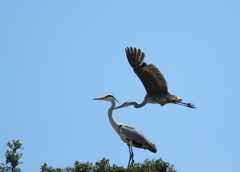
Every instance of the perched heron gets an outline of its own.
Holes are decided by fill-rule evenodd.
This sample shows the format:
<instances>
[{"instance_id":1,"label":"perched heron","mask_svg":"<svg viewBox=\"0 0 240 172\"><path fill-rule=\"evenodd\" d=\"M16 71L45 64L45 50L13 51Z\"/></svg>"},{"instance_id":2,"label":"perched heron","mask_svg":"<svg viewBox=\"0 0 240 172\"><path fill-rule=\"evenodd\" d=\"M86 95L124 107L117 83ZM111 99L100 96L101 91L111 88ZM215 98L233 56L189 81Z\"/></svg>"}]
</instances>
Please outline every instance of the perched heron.
<instances>
[{"instance_id":1,"label":"perched heron","mask_svg":"<svg viewBox=\"0 0 240 172\"><path fill-rule=\"evenodd\" d=\"M126 50L126 55L129 62L137 76L139 77L145 88L147 93L142 103L132 102L126 102L119 106L114 109L116 109L126 107L132 105L134 105L135 108L139 108L143 106L148 103L156 103L161 105L162 106L166 104L171 103L182 105L191 108L195 108L195 106L191 103L185 103L181 101L183 100L177 97L178 96L173 95L168 92L167 82L162 74L156 66L152 64L147 64L144 62L145 56L144 52L143 52L139 49L134 48L130 47L129 49L128 47L124 50Z\"/></svg>"},{"instance_id":2,"label":"perched heron","mask_svg":"<svg viewBox=\"0 0 240 172\"><path fill-rule=\"evenodd\" d=\"M156 146L147 139L141 132L130 126L120 123L117 122L114 118L112 114L113 110L115 107L115 100L117 101L114 97L113 95L106 95L106 96L99 98L94 98L94 100L104 100L109 101L111 102L111 106L108 111L108 114L109 120L111 124L114 129L119 135L123 142L125 142L128 146L130 155L128 165L128 167L134 163L133 156L134 156L132 148L132 146L139 148L147 149L152 152L156 153L157 151Z\"/></svg>"}]
</instances>

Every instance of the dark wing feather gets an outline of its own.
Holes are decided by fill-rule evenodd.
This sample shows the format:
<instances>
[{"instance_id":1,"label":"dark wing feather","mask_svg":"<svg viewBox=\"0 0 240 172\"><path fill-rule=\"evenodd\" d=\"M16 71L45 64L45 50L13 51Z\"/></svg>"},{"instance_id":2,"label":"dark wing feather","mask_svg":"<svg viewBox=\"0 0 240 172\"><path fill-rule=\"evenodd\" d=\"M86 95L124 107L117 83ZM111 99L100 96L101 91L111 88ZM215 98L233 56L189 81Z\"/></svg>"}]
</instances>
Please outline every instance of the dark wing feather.
<instances>
[{"instance_id":1,"label":"dark wing feather","mask_svg":"<svg viewBox=\"0 0 240 172\"><path fill-rule=\"evenodd\" d=\"M156 152L157 151L155 145L148 140L141 132L130 126L125 125L121 125L119 129L122 134L127 138L133 141L133 146L141 148L148 149L153 152Z\"/></svg>"},{"instance_id":2,"label":"dark wing feather","mask_svg":"<svg viewBox=\"0 0 240 172\"><path fill-rule=\"evenodd\" d=\"M126 51L126 55L130 65L131 65L134 71L140 79L142 82L146 90L147 94L161 94L159 93L169 94L167 86L167 83L164 77L161 73L157 67L152 64L148 64L148 65L144 62L145 56L144 52L140 52L142 51L139 49L138 50L135 48L133 49L132 47L128 48L127 46Z\"/></svg>"}]
</instances>

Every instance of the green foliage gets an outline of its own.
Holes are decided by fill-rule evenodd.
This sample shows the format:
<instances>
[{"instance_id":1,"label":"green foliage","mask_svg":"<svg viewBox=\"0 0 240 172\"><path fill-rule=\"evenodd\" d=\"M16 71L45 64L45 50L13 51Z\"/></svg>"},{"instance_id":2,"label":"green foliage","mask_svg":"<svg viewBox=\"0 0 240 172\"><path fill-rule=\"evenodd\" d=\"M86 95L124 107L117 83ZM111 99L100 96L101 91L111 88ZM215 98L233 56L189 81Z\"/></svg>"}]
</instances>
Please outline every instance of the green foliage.
<instances>
[{"instance_id":1,"label":"green foliage","mask_svg":"<svg viewBox=\"0 0 240 172\"><path fill-rule=\"evenodd\" d=\"M45 162L43 166L41 166L40 170L41 168L41 172L64 172L63 169L58 168L54 169L51 167L47 166L47 165Z\"/></svg>"},{"instance_id":2,"label":"green foliage","mask_svg":"<svg viewBox=\"0 0 240 172\"><path fill-rule=\"evenodd\" d=\"M120 167L116 165L110 166L109 159L103 158L103 159L95 163L95 165L92 165L94 164L88 162L86 163L81 163L77 161L75 162L74 167L69 167L62 169L56 168L58 169L53 169L52 167L48 167L46 163L41 167L42 171L40 172L177 172L177 171L173 169L173 165L171 165L167 162L164 162L161 158L156 160L153 160L149 161L148 159L146 160L142 163L136 163L131 167L127 169L121 166Z\"/></svg>"},{"instance_id":3,"label":"green foliage","mask_svg":"<svg viewBox=\"0 0 240 172\"><path fill-rule=\"evenodd\" d=\"M45 163L41 166L41 172L178 172L172 168L174 166L169 164L171 163L165 162L161 159L162 158L155 160L154 159L150 161L147 159L142 163L134 163L131 167L126 169L122 166L118 166L114 164L113 166L110 165L109 160L110 159L103 158L103 159L97 162L93 165L93 163L88 162L84 163L77 161L75 162L73 167L59 168L54 169L53 167L49 166ZM17 166L23 162L19 161L20 157L21 159L22 153L17 153L18 148L19 149L23 149L21 144L18 139L17 141L13 140L13 143L8 142L7 145L11 150L7 150L5 153L6 159L6 164L2 163L0 166L0 172L21 172L21 169L17 168ZM6 165L10 164L10 166Z\"/></svg>"},{"instance_id":4,"label":"green foliage","mask_svg":"<svg viewBox=\"0 0 240 172\"><path fill-rule=\"evenodd\" d=\"M6 159L6 164L2 163L0 167L0 172L21 172L21 170L20 168L16 168L18 165L22 163L22 162L19 161L22 156L22 153L17 153L18 148L19 149L23 149L22 147L22 143L19 142L19 140L14 140L12 141L13 143L8 142L7 145L11 150L7 150L5 153ZM7 165L10 164L10 166Z\"/></svg>"}]
</instances>

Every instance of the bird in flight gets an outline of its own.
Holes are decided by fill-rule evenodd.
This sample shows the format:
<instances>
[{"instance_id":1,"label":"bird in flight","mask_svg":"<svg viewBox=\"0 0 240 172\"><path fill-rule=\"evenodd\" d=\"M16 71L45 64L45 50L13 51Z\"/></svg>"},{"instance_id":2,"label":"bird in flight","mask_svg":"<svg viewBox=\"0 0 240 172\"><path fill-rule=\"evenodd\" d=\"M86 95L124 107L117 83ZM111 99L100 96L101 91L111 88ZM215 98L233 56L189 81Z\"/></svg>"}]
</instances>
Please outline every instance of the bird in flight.
<instances>
[{"instance_id":1,"label":"bird in flight","mask_svg":"<svg viewBox=\"0 0 240 172\"><path fill-rule=\"evenodd\" d=\"M106 95L106 96L99 98L94 98L94 100L104 100L109 101L111 102L111 106L108 111L108 117L111 124L114 129L118 134L122 140L122 141L126 143L128 147L130 155L128 163L128 169L134 162L134 158L133 160L134 154L132 148L132 146L139 148L147 149L152 152L155 153L157 152L156 146L147 139L141 132L134 128L130 126L120 123L117 122L114 118L112 114L113 111L115 107L115 101L117 101L114 97L113 95Z\"/></svg>"},{"instance_id":2,"label":"bird in flight","mask_svg":"<svg viewBox=\"0 0 240 172\"><path fill-rule=\"evenodd\" d=\"M159 104L162 106L166 104L171 103L182 105L191 108L195 108L195 106L191 103L185 103L181 101L183 100L174 95L169 93L168 90L167 83L164 77L157 67L155 65L151 64L146 64L144 61L145 57L145 53L138 49L130 47L131 48L128 47L124 50L126 50L126 55L129 63L133 69L136 74L139 78L144 86L147 93L146 94L144 99L142 103L138 103L134 101L130 102L126 102L119 106L114 109L116 109L126 107L132 105L136 108L138 108L142 107L148 103L152 103Z\"/></svg>"}]
</instances>

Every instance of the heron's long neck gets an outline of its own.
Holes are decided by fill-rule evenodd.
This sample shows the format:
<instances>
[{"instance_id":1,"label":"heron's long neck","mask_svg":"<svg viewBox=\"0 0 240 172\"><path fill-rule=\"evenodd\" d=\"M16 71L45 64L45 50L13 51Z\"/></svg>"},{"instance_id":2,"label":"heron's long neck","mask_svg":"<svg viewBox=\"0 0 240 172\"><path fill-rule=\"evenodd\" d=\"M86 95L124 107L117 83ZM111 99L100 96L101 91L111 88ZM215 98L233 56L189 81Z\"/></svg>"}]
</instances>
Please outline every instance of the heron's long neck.
<instances>
[{"instance_id":1,"label":"heron's long neck","mask_svg":"<svg viewBox=\"0 0 240 172\"><path fill-rule=\"evenodd\" d=\"M112 104L108 111L108 114L109 120L112 126L115 130L118 134L118 128L120 124L120 123L117 122L112 115L113 110L115 107L115 102L113 99L111 102Z\"/></svg>"},{"instance_id":2,"label":"heron's long neck","mask_svg":"<svg viewBox=\"0 0 240 172\"><path fill-rule=\"evenodd\" d=\"M138 104L137 102L132 102L132 104L133 104L135 108L139 108L145 105L148 101L149 100L145 98L142 103Z\"/></svg>"}]
</instances>

